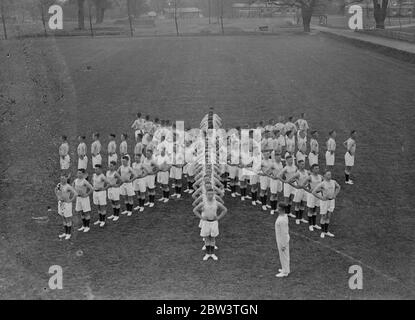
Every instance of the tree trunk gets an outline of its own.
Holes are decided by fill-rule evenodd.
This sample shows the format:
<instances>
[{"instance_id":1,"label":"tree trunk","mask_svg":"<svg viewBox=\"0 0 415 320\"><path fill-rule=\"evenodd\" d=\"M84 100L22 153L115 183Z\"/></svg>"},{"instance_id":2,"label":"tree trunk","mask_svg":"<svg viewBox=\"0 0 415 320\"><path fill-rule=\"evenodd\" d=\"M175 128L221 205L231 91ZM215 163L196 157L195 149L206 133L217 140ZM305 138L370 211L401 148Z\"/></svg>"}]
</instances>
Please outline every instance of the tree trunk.
<instances>
[{"instance_id":1,"label":"tree trunk","mask_svg":"<svg viewBox=\"0 0 415 320\"><path fill-rule=\"evenodd\" d=\"M44 29L44 34L46 38L47 36L46 19L45 15L45 11L44 11L45 9L42 1L40 1L41 18L43 27Z\"/></svg>"},{"instance_id":2,"label":"tree trunk","mask_svg":"<svg viewBox=\"0 0 415 320\"><path fill-rule=\"evenodd\" d=\"M388 0L382 0L382 7L379 3L380 0L373 0L374 8L374 17L376 24L376 28L379 29L385 29L385 21L387 14Z\"/></svg>"},{"instance_id":3,"label":"tree trunk","mask_svg":"<svg viewBox=\"0 0 415 320\"><path fill-rule=\"evenodd\" d=\"M127 8L131 16L132 15L134 17L138 16L137 15L137 0L128 0L127 3Z\"/></svg>"},{"instance_id":4,"label":"tree trunk","mask_svg":"<svg viewBox=\"0 0 415 320\"><path fill-rule=\"evenodd\" d=\"M179 36L180 35L179 30L178 22L177 11L177 0L175 0L174 5L174 16L176 31L177 36Z\"/></svg>"},{"instance_id":5,"label":"tree trunk","mask_svg":"<svg viewBox=\"0 0 415 320\"><path fill-rule=\"evenodd\" d=\"M88 3L88 9L89 23L91 36L94 37L94 34L92 20L92 10L91 6L92 7L91 3Z\"/></svg>"},{"instance_id":6,"label":"tree trunk","mask_svg":"<svg viewBox=\"0 0 415 320\"><path fill-rule=\"evenodd\" d=\"M78 8L78 28L82 30L85 28L84 17L85 19L84 4L85 0L77 0Z\"/></svg>"},{"instance_id":7,"label":"tree trunk","mask_svg":"<svg viewBox=\"0 0 415 320\"><path fill-rule=\"evenodd\" d=\"M301 11L302 15L303 25L304 32L310 32L311 30L310 26L312 14L313 7L302 6Z\"/></svg>"},{"instance_id":8,"label":"tree trunk","mask_svg":"<svg viewBox=\"0 0 415 320\"><path fill-rule=\"evenodd\" d=\"M4 36L6 40L8 39L6 25L4 10L3 2L1 1L0 7L2 23L3 27Z\"/></svg>"}]
</instances>

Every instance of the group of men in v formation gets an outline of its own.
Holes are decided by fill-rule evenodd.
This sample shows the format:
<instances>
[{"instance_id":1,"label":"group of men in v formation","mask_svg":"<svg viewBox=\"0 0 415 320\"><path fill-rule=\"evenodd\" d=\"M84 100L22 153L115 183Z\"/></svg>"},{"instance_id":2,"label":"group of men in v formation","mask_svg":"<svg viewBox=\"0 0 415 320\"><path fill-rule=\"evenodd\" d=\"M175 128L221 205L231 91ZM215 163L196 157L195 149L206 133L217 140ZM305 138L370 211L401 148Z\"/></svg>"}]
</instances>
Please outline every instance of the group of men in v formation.
<instances>
[{"instance_id":1,"label":"group of men in v formation","mask_svg":"<svg viewBox=\"0 0 415 320\"><path fill-rule=\"evenodd\" d=\"M276 213L278 201L284 201L287 215L295 219L296 224L307 223L310 231L321 230L321 238L335 236L328 229L335 206L335 201L341 186L331 177L335 162L336 142L336 131L330 131L326 145L324 174L320 175L320 149L317 130L311 130L303 113L295 122L291 116L286 123L282 116L277 123L272 119L267 124L263 121L252 127L247 126L243 129L258 129L261 134L260 145L261 161L260 170L252 170L252 164L232 163L230 151L226 156L227 165L217 161L222 149L216 144L209 144L207 137L203 140L204 145L200 145L199 130L179 130L168 120L151 119L137 114L137 118L132 125L136 142L133 149L134 158L130 158L127 133L122 134L117 154L116 134L110 134L107 149L107 170L104 171L100 133L94 133L90 151L93 170L92 180L88 179L88 156L85 136L78 136L79 143L76 152L78 169L75 177L71 177L70 171L71 163L68 138L62 135L62 142L59 148L60 164L62 172L60 182L54 190L58 200L58 212L63 218L65 231L59 237L67 240L71 238L72 222L72 203L75 202L75 211L81 215L82 225L77 231L89 233L91 216L90 195L98 212L98 218L93 224L103 228L108 220L118 221L121 214L131 216L134 212L141 212L155 206L156 184L160 187L162 196L157 200L166 204L171 199L180 199L183 193L190 193L194 199L194 212L200 219L201 235L204 239L205 261L210 257L216 260L214 240L218 234L217 222L227 211L223 204L223 198L227 190L233 198L240 197L241 201L250 200L253 206L260 205L261 210ZM345 184L354 184L350 177L354 162L356 147L356 131L352 130L345 143ZM200 131L221 127L221 118L210 110L201 122ZM228 140L238 144L238 133L242 130L237 126ZM111 204L113 213L107 218L107 198ZM250 130L250 153L256 147ZM182 190L184 176L187 180L186 189ZM317 224L317 213L320 213L320 225ZM125 207L121 213L121 199ZM118 165L118 153L122 164ZM177 139L180 134L184 135L183 139ZM170 195L171 187L175 192ZM304 219L305 210L308 220ZM181 145L176 141L185 141Z\"/></svg>"}]
</instances>

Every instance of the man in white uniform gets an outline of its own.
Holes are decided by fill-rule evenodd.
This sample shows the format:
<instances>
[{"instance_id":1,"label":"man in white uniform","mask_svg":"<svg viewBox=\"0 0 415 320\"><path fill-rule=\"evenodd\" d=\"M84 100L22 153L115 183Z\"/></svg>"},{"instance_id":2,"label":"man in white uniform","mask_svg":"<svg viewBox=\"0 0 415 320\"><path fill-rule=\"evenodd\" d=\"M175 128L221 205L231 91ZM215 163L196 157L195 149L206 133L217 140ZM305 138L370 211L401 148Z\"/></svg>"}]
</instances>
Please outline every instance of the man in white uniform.
<instances>
[{"instance_id":1,"label":"man in white uniform","mask_svg":"<svg viewBox=\"0 0 415 320\"><path fill-rule=\"evenodd\" d=\"M68 171L70 166L69 146L68 141L67 143L67 138L64 134L62 137L61 135L61 142L62 142L59 148L60 164L61 170Z\"/></svg>"},{"instance_id":2,"label":"man in white uniform","mask_svg":"<svg viewBox=\"0 0 415 320\"><path fill-rule=\"evenodd\" d=\"M327 150L325 155L326 161L326 170L332 170L334 166L335 160L336 140L335 142L336 135L336 131L332 130L329 134L329 138L326 143Z\"/></svg>"},{"instance_id":3,"label":"man in white uniform","mask_svg":"<svg viewBox=\"0 0 415 320\"><path fill-rule=\"evenodd\" d=\"M354 165L356 146L356 131L352 130L350 134L350 137L344 142L344 146L345 146L347 150L345 156L345 183L353 186L353 182L350 178L350 174Z\"/></svg>"},{"instance_id":4,"label":"man in white uniform","mask_svg":"<svg viewBox=\"0 0 415 320\"><path fill-rule=\"evenodd\" d=\"M334 210L335 206L335 200L340 190L340 186L336 181L332 179L331 172L327 171L324 176L323 182L319 183L313 191L313 195L321 200L320 207L320 212L321 218L320 222L322 231L321 238L323 238L326 236L334 237L334 235L328 231L330 220ZM319 194L321 191L321 195Z\"/></svg>"},{"instance_id":5,"label":"man in white uniform","mask_svg":"<svg viewBox=\"0 0 415 320\"><path fill-rule=\"evenodd\" d=\"M101 144L99 140L99 133L94 133L92 137L93 138L93 142L91 145L91 151L92 163L92 167L95 168L95 165L98 164L102 165L102 157L100 153L102 148Z\"/></svg>"},{"instance_id":6,"label":"man in white uniform","mask_svg":"<svg viewBox=\"0 0 415 320\"><path fill-rule=\"evenodd\" d=\"M289 233L288 218L285 212L286 210L285 205L281 202L278 206L278 211L279 215L275 223L275 228L276 240L279 253L279 256L282 268L280 269L278 274L276 274L276 277L287 277L290 272L290 263L289 246L289 242L290 238Z\"/></svg>"},{"instance_id":7,"label":"man in white uniform","mask_svg":"<svg viewBox=\"0 0 415 320\"><path fill-rule=\"evenodd\" d=\"M62 218L65 232L59 235L59 238L62 239L68 240L71 238L72 218L73 215L72 210L72 202L76 199L77 194L73 187L67 183L68 175L62 174L60 178L60 183L56 187L54 191L58 201L58 213Z\"/></svg>"},{"instance_id":8,"label":"man in white uniform","mask_svg":"<svg viewBox=\"0 0 415 320\"><path fill-rule=\"evenodd\" d=\"M86 170L87 169L88 159L86 154L87 150L87 147L85 141L85 136L78 136L79 144L77 148L78 160L78 169L82 169Z\"/></svg>"}]
</instances>

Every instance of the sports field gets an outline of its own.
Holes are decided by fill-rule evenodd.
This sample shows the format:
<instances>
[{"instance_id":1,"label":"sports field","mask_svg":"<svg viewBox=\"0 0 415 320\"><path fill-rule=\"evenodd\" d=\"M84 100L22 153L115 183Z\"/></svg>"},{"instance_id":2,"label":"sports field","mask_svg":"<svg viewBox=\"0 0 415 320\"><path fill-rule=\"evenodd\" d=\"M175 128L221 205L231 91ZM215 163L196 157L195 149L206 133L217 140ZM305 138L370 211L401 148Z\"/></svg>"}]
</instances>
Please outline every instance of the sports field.
<instances>
[{"instance_id":1,"label":"sports field","mask_svg":"<svg viewBox=\"0 0 415 320\"><path fill-rule=\"evenodd\" d=\"M415 66L323 36L288 32L275 36L229 36L129 38L67 38L42 40L4 41L0 44L1 166L0 281L0 298L53 299L73 298L88 299L163 299L356 299L415 298L414 173L415 142L413 133L415 116ZM290 223L292 275L283 279L275 278L279 264L274 231L275 217L228 196L224 200L230 212L221 222L218 244L219 261L203 262L197 219L192 214L190 196L164 203L128 218L123 215L116 225L110 222L104 229L94 228L87 234L74 233L71 241L61 242L56 236L61 229L61 219L47 211L47 206L56 206L53 190L59 175L58 147L60 134L68 135L73 153L78 133L89 136L94 131L100 132L105 146L107 133L128 131L137 111L164 119L184 120L186 125L195 126L212 105L224 121L225 127L254 123L283 115L296 115L305 110L311 127L320 131L319 143L323 145L329 130L336 128L338 145L342 144L351 128L358 131L356 163L354 174L355 185L349 186L343 184L343 150L339 147L335 177L342 186L331 227L337 238L320 239L318 233L310 233L306 226ZM63 266L63 290L48 290L48 270L51 265ZM363 290L349 290L348 271L353 264L363 267ZM34 220L47 215L49 220Z\"/></svg>"}]
</instances>

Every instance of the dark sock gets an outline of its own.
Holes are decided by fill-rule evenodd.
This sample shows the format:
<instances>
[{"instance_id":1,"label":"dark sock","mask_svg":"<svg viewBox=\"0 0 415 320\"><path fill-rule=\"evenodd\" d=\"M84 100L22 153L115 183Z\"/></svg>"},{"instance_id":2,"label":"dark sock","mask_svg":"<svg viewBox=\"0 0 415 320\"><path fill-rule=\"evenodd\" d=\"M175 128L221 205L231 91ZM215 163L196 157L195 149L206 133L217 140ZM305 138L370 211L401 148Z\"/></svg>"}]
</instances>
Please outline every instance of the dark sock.
<instances>
[{"instance_id":1,"label":"dark sock","mask_svg":"<svg viewBox=\"0 0 415 320\"><path fill-rule=\"evenodd\" d=\"M226 177L222 180L223 186L224 184L224 189L228 188L227 187L227 181Z\"/></svg>"},{"instance_id":2,"label":"dark sock","mask_svg":"<svg viewBox=\"0 0 415 320\"><path fill-rule=\"evenodd\" d=\"M295 208L295 215L296 219L300 219L299 214L299 210L296 210Z\"/></svg>"},{"instance_id":3,"label":"dark sock","mask_svg":"<svg viewBox=\"0 0 415 320\"><path fill-rule=\"evenodd\" d=\"M311 227L313 225L313 221L312 216L308 216L308 222Z\"/></svg>"},{"instance_id":4,"label":"dark sock","mask_svg":"<svg viewBox=\"0 0 415 320\"><path fill-rule=\"evenodd\" d=\"M285 208L285 213L288 214L290 213L290 207L287 205Z\"/></svg>"},{"instance_id":5,"label":"dark sock","mask_svg":"<svg viewBox=\"0 0 415 320\"><path fill-rule=\"evenodd\" d=\"M190 181L188 181L188 189L192 189L192 182Z\"/></svg>"},{"instance_id":6,"label":"dark sock","mask_svg":"<svg viewBox=\"0 0 415 320\"><path fill-rule=\"evenodd\" d=\"M275 200L271 200L271 208L272 210L276 210L277 206L277 201Z\"/></svg>"},{"instance_id":7,"label":"dark sock","mask_svg":"<svg viewBox=\"0 0 415 320\"><path fill-rule=\"evenodd\" d=\"M113 208L113 215L116 216L117 210L117 208Z\"/></svg>"},{"instance_id":8,"label":"dark sock","mask_svg":"<svg viewBox=\"0 0 415 320\"><path fill-rule=\"evenodd\" d=\"M67 234L71 234L71 226L68 226L67 229Z\"/></svg>"},{"instance_id":9,"label":"dark sock","mask_svg":"<svg viewBox=\"0 0 415 320\"><path fill-rule=\"evenodd\" d=\"M345 174L345 181L349 181L349 179L350 175L346 173Z\"/></svg>"},{"instance_id":10,"label":"dark sock","mask_svg":"<svg viewBox=\"0 0 415 320\"><path fill-rule=\"evenodd\" d=\"M168 199L169 197L169 190L166 190L165 193L167 195L164 197Z\"/></svg>"},{"instance_id":11,"label":"dark sock","mask_svg":"<svg viewBox=\"0 0 415 320\"><path fill-rule=\"evenodd\" d=\"M313 215L312 218L312 225L315 226L316 224L316 220L317 216L315 215Z\"/></svg>"},{"instance_id":12,"label":"dark sock","mask_svg":"<svg viewBox=\"0 0 415 320\"><path fill-rule=\"evenodd\" d=\"M178 194L179 194L179 187L177 186L175 186L175 193Z\"/></svg>"},{"instance_id":13,"label":"dark sock","mask_svg":"<svg viewBox=\"0 0 415 320\"><path fill-rule=\"evenodd\" d=\"M85 228L86 225L86 219L82 219L82 223Z\"/></svg>"},{"instance_id":14,"label":"dark sock","mask_svg":"<svg viewBox=\"0 0 415 320\"><path fill-rule=\"evenodd\" d=\"M150 203L154 203L154 200L155 196L153 195L149 195L149 201Z\"/></svg>"},{"instance_id":15,"label":"dark sock","mask_svg":"<svg viewBox=\"0 0 415 320\"><path fill-rule=\"evenodd\" d=\"M127 204L126 205L127 211L131 212L133 208L133 205L129 203Z\"/></svg>"},{"instance_id":16,"label":"dark sock","mask_svg":"<svg viewBox=\"0 0 415 320\"><path fill-rule=\"evenodd\" d=\"M251 192L253 202L254 201L258 200L257 199L257 191L253 192Z\"/></svg>"},{"instance_id":17,"label":"dark sock","mask_svg":"<svg viewBox=\"0 0 415 320\"><path fill-rule=\"evenodd\" d=\"M327 222L325 225L325 231L327 234L329 226L329 225Z\"/></svg>"},{"instance_id":18,"label":"dark sock","mask_svg":"<svg viewBox=\"0 0 415 320\"><path fill-rule=\"evenodd\" d=\"M85 222L85 226L88 227L90 226L90 219L86 219Z\"/></svg>"},{"instance_id":19,"label":"dark sock","mask_svg":"<svg viewBox=\"0 0 415 320\"><path fill-rule=\"evenodd\" d=\"M287 207L288 209L288 213L291 213L291 205L289 205Z\"/></svg>"},{"instance_id":20,"label":"dark sock","mask_svg":"<svg viewBox=\"0 0 415 320\"><path fill-rule=\"evenodd\" d=\"M182 192L182 188L180 185L178 188L178 192L176 193L181 194Z\"/></svg>"},{"instance_id":21,"label":"dark sock","mask_svg":"<svg viewBox=\"0 0 415 320\"><path fill-rule=\"evenodd\" d=\"M299 219L302 219L303 217L303 210L299 210Z\"/></svg>"},{"instance_id":22,"label":"dark sock","mask_svg":"<svg viewBox=\"0 0 415 320\"><path fill-rule=\"evenodd\" d=\"M68 234L68 227L66 226L64 226L64 233L67 234Z\"/></svg>"}]
</instances>

